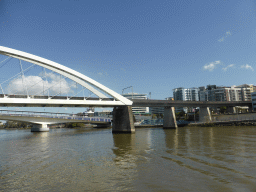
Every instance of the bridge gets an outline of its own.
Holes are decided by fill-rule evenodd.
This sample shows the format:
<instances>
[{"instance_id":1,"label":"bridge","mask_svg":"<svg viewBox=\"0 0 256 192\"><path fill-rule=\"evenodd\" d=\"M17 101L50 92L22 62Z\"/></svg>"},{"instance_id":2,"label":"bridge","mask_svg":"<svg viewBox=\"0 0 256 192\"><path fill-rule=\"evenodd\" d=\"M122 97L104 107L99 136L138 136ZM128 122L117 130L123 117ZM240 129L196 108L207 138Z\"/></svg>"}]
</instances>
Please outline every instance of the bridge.
<instances>
[{"instance_id":1,"label":"bridge","mask_svg":"<svg viewBox=\"0 0 256 192\"><path fill-rule=\"evenodd\" d=\"M185 102L165 100L130 100L117 93L92 79L72 69L52 61L28 53L5 47L0 46L0 54L8 57L0 62L0 67L2 67L10 61L9 58L15 58L19 60L20 72L16 74L11 78L0 83L0 89L2 93L0 95L0 106L7 107L89 107L113 107L113 119L112 132L128 132L130 133L135 132L132 110L132 106L164 107L164 128L176 128L177 124L175 116L175 107L187 107L191 106L195 107L200 106L200 120L203 121L207 116L210 121L211 117L209 107L214 106L229 106L231 109L235 106L247 106L251 107L251 102L203 102L189 101ZM79 93L88 90L98 97L84 96L78 96L78 93L71 95L63 96L63 92L67 93L63 89L63 83L66 87L67 85L66 79L69 79L82 87ZM42 77L37 76L38 82L28 82L25 75L34 65L42 67L44 72ZM60 77L53 85L49 86L49 82L46 78L56 72ZM21 61L31 63L32 65L25 69L24 69ZM50 96L49 90L52 90L55 85L55 94ZM11 87L10 84L15 84L13 83L22 82L19 86ZM39 92L33 91L35 87L38 87ZM59 92L56 92L56 86L60 87ZM12 88L14 89L13 93L7 92ZM46 73L45 70L49 70L53 73ZM48 91L48 95L44 94ZM45 85L48 88L45 90ZM29 76L30 78L36 76Z\"/></svg>"},{"instance_id":2,"label":"bridge","mask_svg":"<svg viewBox=\"0 0 256 192\"><path fill-rule=\"evenodd\" d=\"M0 119L3 120L10 120L15 121L28 122L33 124L33 126L31 130L32 132L43 131L49 131L48 125L53 124L65 123L74 122L79 122L87 124L94 124L104 126L110 126L111 124L112 119L111 118L99 117L92 117L78 116L73 114L65 113L58 113L44 112L26 111L6 110L0 110Z\"/></svg>"},{"instance_id":3,"label":"bridge","mask_svg":"<svg viewBox=\"0 0 256 192\"><path fill-rule=\"evenodd\" d=\"M234 113L236 105L237 106L247 106L251 112L252 108L252 102L250 101L184 101L162 100L148 100L132 99L133 103L133 106L138 107L164 107L164 118L163 127L166 128L176 128L178 127L175 115L175 107L200 107L199 118L199 122L212 121L211 114L209 107L218 107L227 106L230 113Z\"/></svg>"}]
</instances>

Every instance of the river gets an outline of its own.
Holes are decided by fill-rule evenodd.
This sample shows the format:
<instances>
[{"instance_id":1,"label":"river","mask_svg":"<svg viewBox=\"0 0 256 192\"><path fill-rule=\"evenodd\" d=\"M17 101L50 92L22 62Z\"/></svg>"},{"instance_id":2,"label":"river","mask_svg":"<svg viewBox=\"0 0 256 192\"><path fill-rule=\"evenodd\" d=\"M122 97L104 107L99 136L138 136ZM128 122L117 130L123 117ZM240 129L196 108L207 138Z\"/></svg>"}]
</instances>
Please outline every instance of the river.
<instances>
[{"instance_id":1,"label":"river","mask_svg":"<svg viewBox=\"0 0 256 192\"><path fill-rule=\"evenodd\" d=\"M216 191L220 192L239 191L256 191L256 127L184 127L176 129L167 129L156 128L136 129L136 134L112 134L111 129L52 129L48 132L35 133L28 130L0 130L0 191Z\"/></svg>"}]
</instances>

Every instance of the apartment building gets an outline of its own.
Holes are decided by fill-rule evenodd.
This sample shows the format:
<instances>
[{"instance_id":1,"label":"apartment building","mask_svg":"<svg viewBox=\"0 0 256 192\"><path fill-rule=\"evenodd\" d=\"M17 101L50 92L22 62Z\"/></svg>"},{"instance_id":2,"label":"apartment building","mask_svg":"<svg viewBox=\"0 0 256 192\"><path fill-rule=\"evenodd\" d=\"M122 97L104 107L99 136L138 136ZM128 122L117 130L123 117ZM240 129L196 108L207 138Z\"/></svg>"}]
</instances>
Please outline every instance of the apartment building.
<instances>
[{"instance_id":1,"label":"apartment building","mask_svg":"<svg viewBox=\"0 0 256 192\"><path fill-rule=\"evenodd\" d=\"M255 89L250 86L252 85L242 84L244 85L227 87L221 86L217 87L216 85L211 85L206 87L208 88L204 89L202 88L204 87L200 87L199 95L200 97L200 101L251 101L251 90L253 90Z\"/></svg>"},{"instance_id":2,"label":"apartment building","mask_svg":"<svg viewBox=\"0 0 256 192\"><path fill-rule=\"evenodd\" d=\"M252 100L252 110L255 111L256 111L256 92L252 92L251 94Z\"/></svg>"},{"instance_id":3,"label":"apartment building","mask_svg":"<svg viewBox=\"0 0 256 192\"><path fill-rule=\"evenodd\" d=\"M186 88L181 87L173 89L173 98L174 100L189 101L199 101L199 88L194 87L192 88ZM176 112L178 112L185 111L186 113L191 111L191 108L183 107L185 108L175 108Z\"/></svg>"}]
</instances>

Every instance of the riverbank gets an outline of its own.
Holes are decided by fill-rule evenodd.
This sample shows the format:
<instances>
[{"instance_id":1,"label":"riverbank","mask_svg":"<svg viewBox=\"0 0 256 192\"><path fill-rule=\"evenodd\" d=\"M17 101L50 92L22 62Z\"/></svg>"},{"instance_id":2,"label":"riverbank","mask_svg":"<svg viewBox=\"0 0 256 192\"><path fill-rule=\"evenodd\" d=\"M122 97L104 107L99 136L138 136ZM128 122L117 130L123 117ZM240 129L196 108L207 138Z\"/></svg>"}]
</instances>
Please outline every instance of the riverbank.
<instances>
[{"instance_id":1,"label":"riverbank","mask_svg":"<svg viewBox=\"0 0 256 192\"><path fill-rule=\"evenodd\" d=\"M134 127L137 129L138 128L161 128L164 126L162 125L138 125Z\"/></svg>"},{"instance_id":2,"label":"riverbank","mask_svg":"<svg viewBox=\"0 0 256 192\"><path fill-rule=\"evenodd\" d=\"M238 121L232 121L220 122L216 121L216 122L198 123L191 123L186 126L194 127L192 126L197 127L213 127L230 126L256 126L256 121L254 120L248 120L240 121L236 120Z\"/></svg>"},{"instance_id":3,"label":"riverbank","mask_svg":"<svg viewBox=\"0 0 256 192\"><path fill-rule=\"evenodd\" d=\"M0 130L22 130L31 129L31 127L27 128L0 128Z\"/></svg>"}]
</instances>

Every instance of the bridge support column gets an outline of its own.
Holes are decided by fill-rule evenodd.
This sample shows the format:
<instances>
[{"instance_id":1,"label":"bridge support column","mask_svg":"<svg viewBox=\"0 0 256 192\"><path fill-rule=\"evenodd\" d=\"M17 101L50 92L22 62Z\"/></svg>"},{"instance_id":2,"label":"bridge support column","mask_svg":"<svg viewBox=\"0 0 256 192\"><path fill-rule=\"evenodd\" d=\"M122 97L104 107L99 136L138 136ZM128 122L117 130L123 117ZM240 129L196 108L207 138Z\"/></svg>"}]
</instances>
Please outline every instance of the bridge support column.
<instances>
[{"instance_id":1,"label":"bridge support column","mask_svg":"<svg viewBox=\"0 0 256 192\"><path fill-rule=\"evenodd\" d=\"M34 124L32 128L31 127L31 132L48 132L49 131L49 127L48 129L47 124Z\"/></svg>"},{"instance_id":2,"label":"bridge support column","mask_svg":"<svg viewBox=\"0 0 256 192\"><path fill-rule=\"evenodd\" d=\"M164 110L163 126L163 128L176 128L178 127L177 124L176 120L175 111L174 107L165 107Z\"/></svg>"},{"instance_id":3,"label":"bridge support column","mask_svg":"<svg viewBox=\"0 0 256 192\"><path fill-rule=\"evenodd\" d=\"M211 114L209 108L210 107L200 107L199 116L199 122L211 122L212 121Z\"/></svg>"},{"instance_id":4,"label":"bridge support column","mask_svg":"<svg viewBox=\"0 0 256 192\"><path fill-rule=\"evenodd\" d=\"M236 107L227 107L227 112L229 113L233 113L231 114L236 113Z\"/></svg>"},{"instance_id":5,"label":"bridge support column","mask_svg":"<svg viewBox=\"0 0 256 192\"><path fill-rule=\"evenodd\" d=\"M113 118L112 129L112 133L135 133L134 121L133 118L132 107L130 106L123 106L121 107L114 107L113 112Z\"/></svg>"},{"instance_id":6,"label":"bridge support column","mask_svg":"<svg viewBox=\"0 0 256 192\"><path fill-rule=\"evenodd\" d=\"M249 107L248 105L248 112L252 112L253 110L253 108L251 104Z\"/></svg>"}]
</instances>

